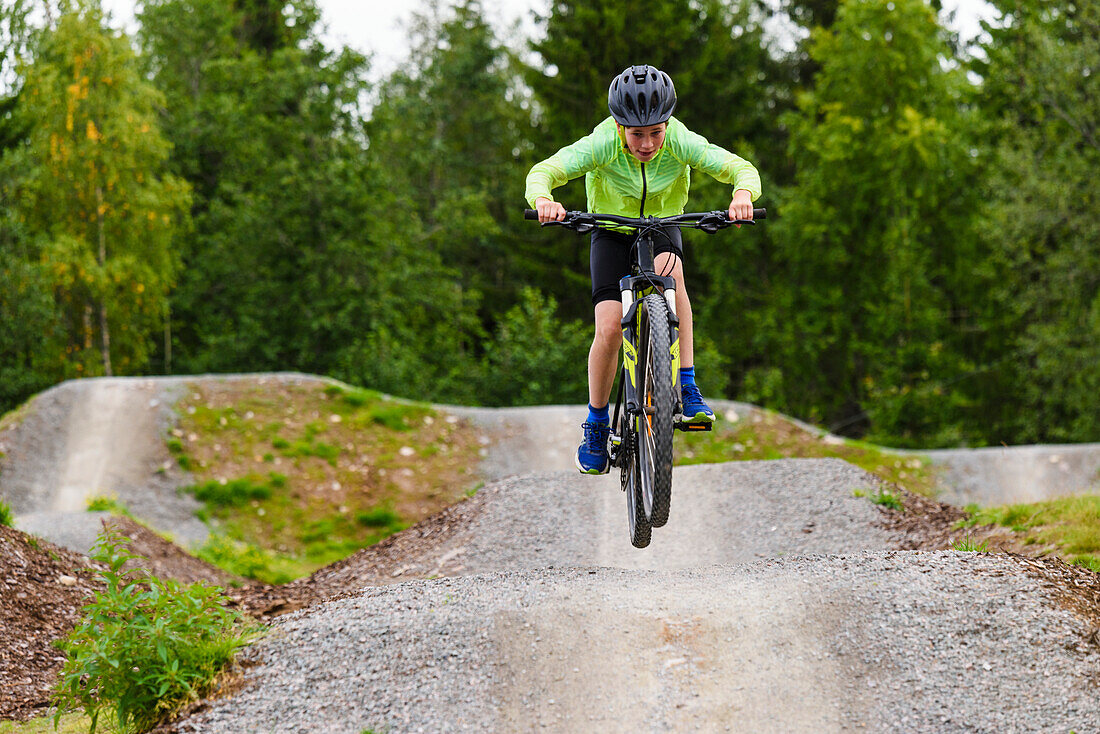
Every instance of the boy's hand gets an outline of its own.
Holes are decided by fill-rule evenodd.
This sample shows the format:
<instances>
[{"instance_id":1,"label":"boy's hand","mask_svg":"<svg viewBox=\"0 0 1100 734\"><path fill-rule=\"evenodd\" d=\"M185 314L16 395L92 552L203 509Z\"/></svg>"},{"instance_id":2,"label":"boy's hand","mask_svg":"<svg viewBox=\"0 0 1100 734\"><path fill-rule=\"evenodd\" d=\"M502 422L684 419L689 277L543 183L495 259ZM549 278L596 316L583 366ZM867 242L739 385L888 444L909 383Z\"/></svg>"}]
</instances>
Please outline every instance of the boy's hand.
<instances>
[{"instance_id":1,"label":"boy's hand","mask_svg":"<svg viewBox=\"0 0 1100 734\"><path fill-rule=\"evenodd\" d=\"M733 198L728 211L728 216L730 220L753 220L753 209L751 195L749 191L742 189L738 189L734 194Z\"/></svg>"},{"instance_id":2,"label":"boy's hand","mask_svg":"<svg viewBox=\"0 0 1100 734\"><path fill-rule=\"evenodd\" d=\"M566 215L566 209L559 203L551 200L545 197L538 197L535 203L540 224L552 221L560 221L564 219Z\"/></svg>"}]
</instances>

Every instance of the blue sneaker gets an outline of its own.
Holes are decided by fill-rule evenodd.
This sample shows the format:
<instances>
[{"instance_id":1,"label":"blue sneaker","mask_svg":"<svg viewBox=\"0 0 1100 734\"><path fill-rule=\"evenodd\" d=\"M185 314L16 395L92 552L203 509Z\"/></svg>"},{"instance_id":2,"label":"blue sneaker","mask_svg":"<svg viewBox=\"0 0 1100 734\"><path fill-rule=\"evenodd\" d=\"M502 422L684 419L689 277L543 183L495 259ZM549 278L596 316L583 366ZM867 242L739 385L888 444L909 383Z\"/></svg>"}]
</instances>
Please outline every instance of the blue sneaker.
<instances>
[{"instance_id":1,"label":"blue sneaker","mask_svg":"<svg viewBox=\"0 0 1100 734\"><path fill-rule=\"evenodd\" d=\"M575 464L581 473L594 475L605 474L610 470L610 462L607 445L610 432L609 424L589 422L585 421L582 425L584 432L584 439L578 448L575 459Z\"/></svg>"},{"instance_id":2,"label":"blue sneaker","mask_svg":"<svg viewBox=\"0 0 1100 734\"><path fill-rule=\"evenodd\" d=\"M715 415L703 399L700 391L696 384L684 384L682 388L682 400L683 404L682 419L683 423L712 423L715 419Z\"/></svg>"}]
</instances>

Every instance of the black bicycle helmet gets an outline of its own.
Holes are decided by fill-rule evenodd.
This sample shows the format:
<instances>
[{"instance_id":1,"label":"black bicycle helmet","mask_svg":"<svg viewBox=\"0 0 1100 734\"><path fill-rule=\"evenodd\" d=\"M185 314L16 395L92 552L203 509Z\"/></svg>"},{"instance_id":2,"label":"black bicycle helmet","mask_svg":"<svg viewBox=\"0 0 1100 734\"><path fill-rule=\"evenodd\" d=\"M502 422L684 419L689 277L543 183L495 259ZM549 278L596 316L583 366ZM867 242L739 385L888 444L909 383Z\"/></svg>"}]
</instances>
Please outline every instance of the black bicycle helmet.
<instances>
[{"instance_id":1,"label":"black bicycle helmet","mask_svg":"<svg viewBox=\"0 0 1100 734\"><path fill-rule=\"evenodd\" d=\"M627 68L613 79L609 88L608 103L612 117L621 125L628 127L645 127L666 122L671 116L676 104L676 95L673 83L667 74L649 65L640 65Z\"/></svg>"}]
</instances>

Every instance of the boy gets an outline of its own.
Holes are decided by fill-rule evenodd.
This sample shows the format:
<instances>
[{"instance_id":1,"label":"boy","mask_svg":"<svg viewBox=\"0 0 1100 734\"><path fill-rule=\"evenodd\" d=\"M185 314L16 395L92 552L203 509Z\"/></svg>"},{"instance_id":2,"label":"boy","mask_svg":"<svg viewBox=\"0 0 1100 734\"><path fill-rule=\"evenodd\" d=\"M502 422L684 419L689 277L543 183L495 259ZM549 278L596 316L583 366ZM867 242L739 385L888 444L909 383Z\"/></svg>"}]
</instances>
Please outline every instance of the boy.
<instances>
[{"instance_id":1,"label":"boy","mask_svg":"<svg viewBox=\"0 0 1100 734\"><path fill-rule=\"evenodd\" d=\"M696 168L735 188L728 212L730 219L752 220L752 202L760 196L760 178L754 166L692 132L671 115L677 100L670 76L651 66L631 66L615 77L609 88L608 103L611 116L598 125L592 133L534 166L527 176L525 198L538 213L540 222L561 221L567 210L552 198L551 190L584 173L589 212L635 217L652 216L664 217L684 213L690 182L689 168ZM589 415L582 425L585 435L574 460L578 469L585 474L604 474L610 469L607 445L610 430L608 405L622 339L619 279L629 274L632 233L598 230L592 233L590 257L595 334L588 360ZM681 235L678 227L667 227L655 246L655 269L676 279L676 310L679 318L683 420L689 423L715 420L695 382L691 307L683 280Z\"/></svg>"}]
</instances>

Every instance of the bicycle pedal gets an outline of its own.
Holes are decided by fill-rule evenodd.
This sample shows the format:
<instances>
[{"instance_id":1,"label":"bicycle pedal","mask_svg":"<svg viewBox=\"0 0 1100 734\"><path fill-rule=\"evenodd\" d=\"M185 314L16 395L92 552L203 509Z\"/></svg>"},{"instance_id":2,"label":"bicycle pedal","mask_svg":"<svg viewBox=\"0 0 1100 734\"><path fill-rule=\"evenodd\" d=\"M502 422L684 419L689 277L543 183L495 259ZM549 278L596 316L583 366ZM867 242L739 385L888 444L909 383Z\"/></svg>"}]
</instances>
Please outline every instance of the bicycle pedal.
<instances>
[{"instance_id":1,"label":"bicycle pedal","mask_svg":"<svg viewBox=\"0 0 1100 734\"><path fill-rule=\"evenodd\" d=\"M713 427L713 422L696 422L694 423L678 422L674 424L675 429L686 432L707 431L712 431Z\"/></svg>"}]
</instances>

